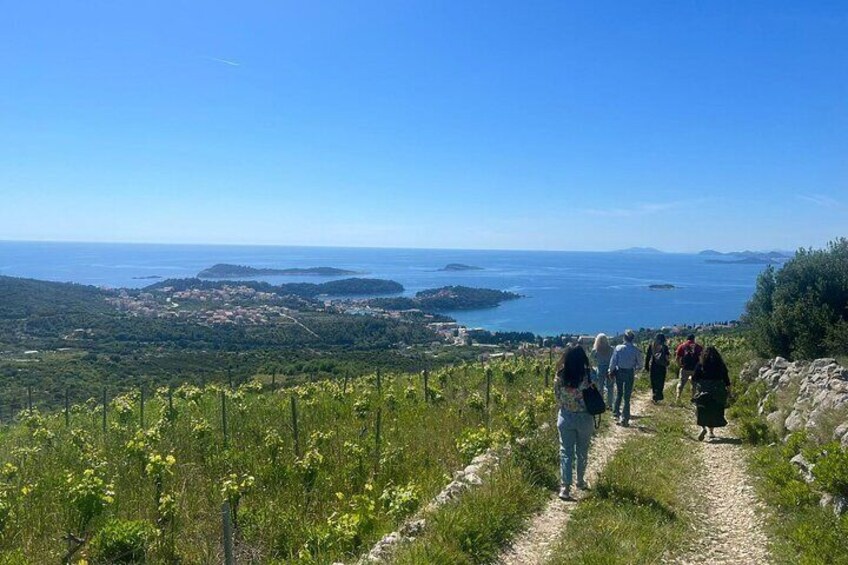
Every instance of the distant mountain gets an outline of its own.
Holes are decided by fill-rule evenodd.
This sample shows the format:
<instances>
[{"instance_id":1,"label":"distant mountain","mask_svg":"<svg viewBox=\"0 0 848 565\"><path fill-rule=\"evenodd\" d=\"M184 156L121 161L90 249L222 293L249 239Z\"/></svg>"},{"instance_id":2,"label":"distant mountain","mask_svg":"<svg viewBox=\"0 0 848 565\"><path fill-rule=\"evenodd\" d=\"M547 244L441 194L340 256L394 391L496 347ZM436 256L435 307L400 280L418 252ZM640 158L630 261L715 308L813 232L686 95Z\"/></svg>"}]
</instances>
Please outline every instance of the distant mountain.
<instances>
[{"instance_id":1,"label":"distant mountain","mask_svg":"<svg viewBox=\"0 0 848 565\"><path fill-rule=\"evenodd\" d=\"M759 252L747 250L739 252L735 252L723 253L711 250L707 250L699 253L699 255L711 257L704 262L714 264L761 264L763 265L781 263L791 256L778 251Z\"/></svg>"},{"instance_id":2,"label":"distant mountain","mask_svg":"<svg viewBox=\"0 0 848 565\"><path fill-rule=\"evenodd\" d=\"M458 263L451 263L438 270L441 271L446 271L450 272L457 271L466 271L483 270L483 267L474 266Z\"/></svg>"},{"instance_id":3,"label":"distant mountain","mask_svg":"<svg viewBox=\"0 0 848 565\"><path fill-rule=\"evenodd\" d=\"M615 251L616 253L639 254L663 254L664 252L658 249L651 247L631 247L629 248Z\"/></svg>"},{"instance_id":4,"label":"distant mountain","mask_svg":"<svg viewBox=\"0 0 848 565\"><path fill-rule=\"evenodd\" d=\"M270 268L256 268L248 266L228 264L217 264L209 268L205 269L198 273L197 277L202 279L233 278L265 276L322 276L329 277L354 275L358 272L329 267L295 268L280 269Z\"/></svg>"}]
</instances>

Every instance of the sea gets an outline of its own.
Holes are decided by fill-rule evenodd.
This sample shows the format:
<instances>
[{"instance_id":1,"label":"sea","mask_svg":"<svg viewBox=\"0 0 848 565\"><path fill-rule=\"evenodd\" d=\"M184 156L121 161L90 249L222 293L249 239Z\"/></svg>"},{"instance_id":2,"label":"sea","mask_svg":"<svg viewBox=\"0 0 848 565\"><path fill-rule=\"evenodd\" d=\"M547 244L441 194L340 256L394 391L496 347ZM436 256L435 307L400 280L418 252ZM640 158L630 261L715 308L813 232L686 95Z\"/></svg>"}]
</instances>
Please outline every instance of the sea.
<instances>
[{"instance_id":1,"label":"sea","mask_svg":"<svg viewBox=\"0 0 848 565\"><path fill-rule=\"evenodd\" d=\"M656 328L666 326L720 322L738 319L753 292L762 265L738 264L711 264L697 254L657 253L469 250L322 247L24 242L0 242L0 275L69 282L113 288L122 287L140 288L158 281L152 277L179 278L195 276L199 271L218 263L278 268L327 266L363 272L363 276L395 280L403 285L407 296L424 289L453 285L492 288L520 293L523 297L485 310L445 312L464 325L496 331L529 331L540 335L617 333L627 328ZM313 276L276 276L256 278L275 284L286 282L321 282L332 279ZM449 262L481 267L472 271L441 271ZM653 284L675 285L672 290L650 290Z\"/></svg>"}]
</instances>

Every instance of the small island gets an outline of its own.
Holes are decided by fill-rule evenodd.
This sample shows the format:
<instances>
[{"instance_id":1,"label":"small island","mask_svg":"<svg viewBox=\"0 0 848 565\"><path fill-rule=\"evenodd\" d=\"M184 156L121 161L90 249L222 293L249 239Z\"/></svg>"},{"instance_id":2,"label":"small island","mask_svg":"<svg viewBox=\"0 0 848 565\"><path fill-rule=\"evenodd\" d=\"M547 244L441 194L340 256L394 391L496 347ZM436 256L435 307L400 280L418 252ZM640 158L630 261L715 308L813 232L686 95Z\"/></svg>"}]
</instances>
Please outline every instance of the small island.
<instances>
[{"instance_id":1,"label":"small island","mask_svg":"<svg viewBox=\"0 0 848 565\"><path fill-rule=\"evenodd\" d=\"M132 277L132 279L137 280L151 280L162 279L163 277L159 275L144 275L142 276L136 276Z\"/></svg>"},{"instance_id":2,"label":"small island","mask_svg":"<svg viewBox=\"0 0 848 565\"><path fill-rule=\"evenodd\" d=\"M676 288L676 286L672 284L666 283L662 283L664 284L653 284L649 285L649 289L652 290L672 290Z\"/></svg>"},{"instance_id":3,"label":"small island","mask_svg":"<svg viewBox=\"0 0 848 565\"><path fill-rule=\"evenodd\" d=\"M438 270L441 272L472 271L484 270L481 267L458 263L451 263Z\"/></svg>"},{"instance_id":4,"label":"small island","mask_svg":"<svg viewBox=\"0 0 848 565\"><path fill-rule=\"evenodd\" d=\"M198 273L197 277L203 279L218 279L269 276L314 276L333 277L360 274L354 271L330 267L290 268L285 269L267 268L257 268L248 266L228 264L217 264Z\"/></svg>"},{"instance_id":5,"label":"small island","mask_svg":"<svg viewBox=\"0 0 848 565\"><path fill-rule=\"evenodd\" d=\"M368 301L369 306L397 311L417 309L426 312L433 312L482 309L497 307L503 302L518 299L521 295L511 292L492 289L467 287L463 286L447 286L418 292L414 297L375 298Z\"/></svg>"},{"instance_id":6,"label":"small island","mask_svg":"<svg viewBox=\"0 0 848 565\"><path fill-rule=\"evenodd\" d=\"M422 308L436 311L449 310L469 310L495 307L506 301L518 299L522 296L512 292L490 289L461 286L447 286L439 288L425 290L417 293L415 298Z\"/></svg>"}]
</instances>

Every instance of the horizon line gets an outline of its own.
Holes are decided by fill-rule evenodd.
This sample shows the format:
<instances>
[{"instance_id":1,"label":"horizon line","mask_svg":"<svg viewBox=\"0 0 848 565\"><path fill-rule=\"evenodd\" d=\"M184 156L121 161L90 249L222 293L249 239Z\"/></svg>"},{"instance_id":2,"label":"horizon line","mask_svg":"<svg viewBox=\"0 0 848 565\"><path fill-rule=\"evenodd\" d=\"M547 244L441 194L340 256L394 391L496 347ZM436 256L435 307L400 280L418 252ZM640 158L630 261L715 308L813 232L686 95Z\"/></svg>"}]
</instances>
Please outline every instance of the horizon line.
<instances>
[{"instance_id":1,"label":"horizon line","mask_svg":"<svg viewBox=\"0 0 848 565\"><path fill-rule=\"evenodd\" d=\"M40 239L12 239L0 238L0 244L7 243L60 244L165 246L228 247L271 247L294 248L339 249L382 249L436 251L477 251L555 253L616 253L627 252L633 254L675 254L686 255L697 254L703 251L711 250L727 253L739 252L741 250L722 251L709 247L696 250L684 251L669 251L649 246L634 246L622 248L598 250L576 249L538 249L516 248L474 248L452 247L425 247L360 245L322 245L273 243L191 242L114 241L64 240ZM753 252L788 251L775 248L765 250L758 250Z\"/></svg>"}]
</instances>

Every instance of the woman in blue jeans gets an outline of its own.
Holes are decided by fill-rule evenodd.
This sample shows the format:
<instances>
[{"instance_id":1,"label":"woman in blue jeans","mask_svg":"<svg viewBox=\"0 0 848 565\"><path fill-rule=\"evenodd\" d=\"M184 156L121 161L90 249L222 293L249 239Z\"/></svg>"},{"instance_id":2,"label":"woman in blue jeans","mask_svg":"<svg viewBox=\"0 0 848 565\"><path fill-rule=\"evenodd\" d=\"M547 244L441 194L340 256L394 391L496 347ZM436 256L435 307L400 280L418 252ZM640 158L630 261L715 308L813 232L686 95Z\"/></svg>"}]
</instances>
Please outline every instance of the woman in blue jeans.
<instances>
[{"instance_id":1,"label":"woman in blue jeans","mask_svg":"<svg viewBox=\"0 0 848 565\"><path fill-rule=\"evenodd\" d=\"M566 349L557 366L554 388L559 409L557 423L560 441L561 487L559 497L565 501L571 498L570 490L573 476L573 468L576 460L577 481L575 486L579 489L586 489L585 475L589 446L594 429L593 417L587 412L583 396L583 389L593 386L590 379L591 367L585 351L580 345Z\"/></svg>"}]
</instances>

